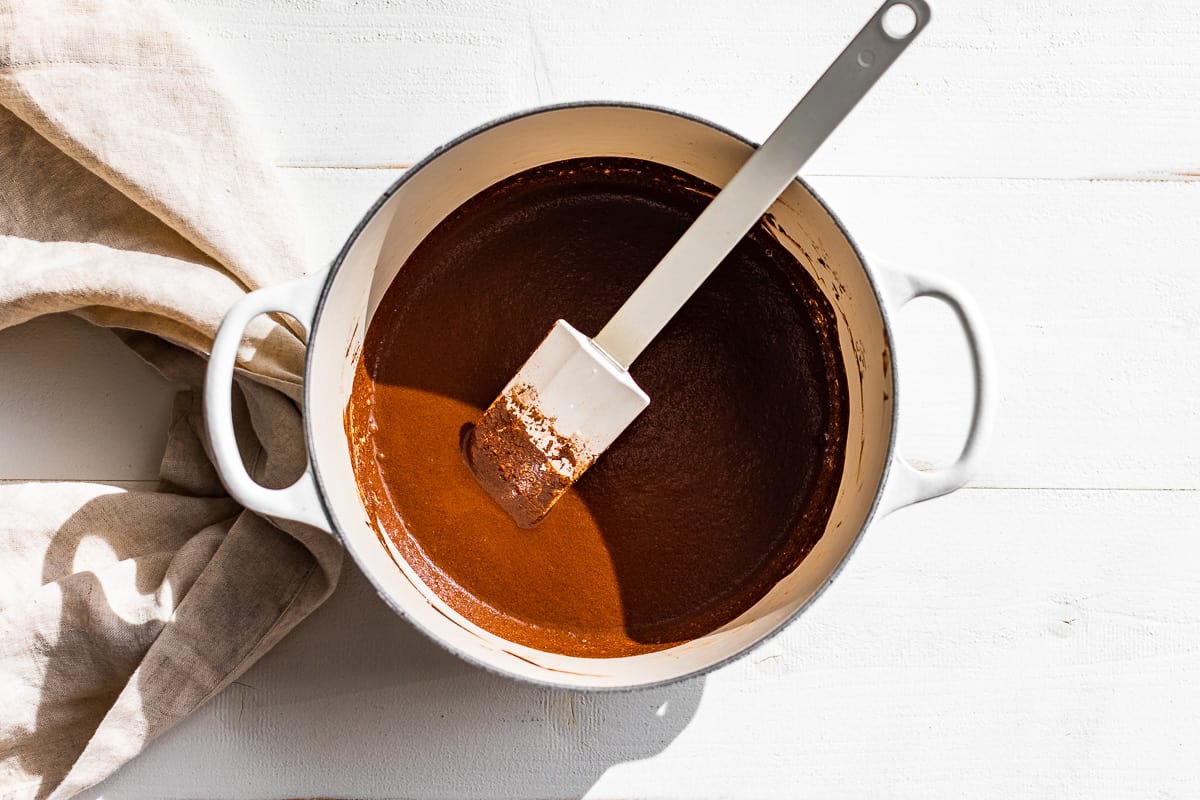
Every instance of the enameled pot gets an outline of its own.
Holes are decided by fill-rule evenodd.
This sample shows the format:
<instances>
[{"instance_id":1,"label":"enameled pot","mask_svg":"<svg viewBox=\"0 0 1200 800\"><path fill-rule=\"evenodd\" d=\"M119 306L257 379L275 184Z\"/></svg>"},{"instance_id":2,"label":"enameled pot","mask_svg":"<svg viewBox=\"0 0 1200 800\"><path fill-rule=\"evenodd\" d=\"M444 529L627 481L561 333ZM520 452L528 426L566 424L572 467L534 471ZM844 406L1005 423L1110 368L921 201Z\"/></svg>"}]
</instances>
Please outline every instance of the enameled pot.
<instances>
[{"instance_id":1,"label":"enameled pot","mask_svg":"<svg viewBox=\"0 0 1200 800\"><path fill-rule=\"evenodd\" d=\"M824 534L803 562L751 608L713 633L668 649L624 658L590 659L540 652L505 640L471 623L442 601L374 531L360 498L343 421L362 340L380 299L412 251L443 218L480 191L516 173L546 163L587 156L623 156L658 162L722 187L751 153L753 144L708 122L667 110L629 105L586 104L541 108L487 124L446 145L406 172L369 210L330 268L310 277L251 293L231 309L218 332L208 370L205 403L214 456L230 493L246 507L268 516L300 521L336 534L387 603L435 640L467 660L515 678L574 689L624 688L662 684L711 669L747 652L798 616L837 574L873 516L952 491L969 479L987 437L993 404L988 349L976 307L962 291L945 281L913 273L869 268L845 229L806 184L796 179L770 209L778 239L817 280L837 312L839 337L847 370L849 420L843 480ZM890 318L903 304L922 295L947 302L959 318L972 356L976 388L972 422L961 456L950 467L918 472L894 451L898 397ZM256 315L278 311L292 315L309 331L304 387L308 469L294 485L278 491L260 487L246 474L234 437L230 411L231 376L242 331Z\"/></svg>"}]
</instances>

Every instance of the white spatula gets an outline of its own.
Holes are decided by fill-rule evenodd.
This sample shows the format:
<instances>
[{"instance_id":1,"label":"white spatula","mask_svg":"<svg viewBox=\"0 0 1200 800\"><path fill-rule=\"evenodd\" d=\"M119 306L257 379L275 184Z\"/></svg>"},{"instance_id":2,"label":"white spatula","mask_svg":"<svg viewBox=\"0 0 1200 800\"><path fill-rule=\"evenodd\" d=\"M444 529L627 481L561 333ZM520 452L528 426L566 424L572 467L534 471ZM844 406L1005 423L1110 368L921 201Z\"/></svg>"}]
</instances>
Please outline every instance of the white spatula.
<instances>
[{"instance_id":1,"label":"white spatula","mask_svg":"<svg viewBox=\"0 0 1200 800\"><path fill-rule=\"evenodd\" d=\"M480 485L523 527L532 527L650 403L627 369L779 196L809 158L923 28L931 16L924 0L887 0L777 128L737 172L593 340L560 319L541 344L488 409L465 443L465 455Z\"/></svg>"}]
</instances>

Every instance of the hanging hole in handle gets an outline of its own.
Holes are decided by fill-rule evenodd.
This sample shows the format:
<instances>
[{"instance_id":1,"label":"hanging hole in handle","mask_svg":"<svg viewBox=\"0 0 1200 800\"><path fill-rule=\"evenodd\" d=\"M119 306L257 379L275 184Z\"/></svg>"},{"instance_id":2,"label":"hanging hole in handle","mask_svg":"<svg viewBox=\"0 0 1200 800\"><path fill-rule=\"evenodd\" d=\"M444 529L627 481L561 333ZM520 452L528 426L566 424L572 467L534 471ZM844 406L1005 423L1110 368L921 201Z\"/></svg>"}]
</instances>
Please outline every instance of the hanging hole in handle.
<instances>
[{"instance_id":1,"label":"hanging hole in handle","mask_svg":"<svg viewBox=\"0 0 1200 800\"><path fill-rule=\"evenodd\" d=\"M886 9L881 19L882 27L885 34L896 40L903 40L912 35L918 25L918 19L915 9L901 1Z\"/></svg>"},{"instance_id":2,"label":"hanging hole in handle","mask_svg":"<svg viewBox=\"0 0 1200 800\"><path fill-rule=\"evenodd\" d=\"M896 315L894 327L897 343L900 404L898 449L919 471L941 468L955 462L969 429L974 398L970 352L954 312L948 305L934 298L919 297L905 305Z\"/></svg>"}]
</instances>

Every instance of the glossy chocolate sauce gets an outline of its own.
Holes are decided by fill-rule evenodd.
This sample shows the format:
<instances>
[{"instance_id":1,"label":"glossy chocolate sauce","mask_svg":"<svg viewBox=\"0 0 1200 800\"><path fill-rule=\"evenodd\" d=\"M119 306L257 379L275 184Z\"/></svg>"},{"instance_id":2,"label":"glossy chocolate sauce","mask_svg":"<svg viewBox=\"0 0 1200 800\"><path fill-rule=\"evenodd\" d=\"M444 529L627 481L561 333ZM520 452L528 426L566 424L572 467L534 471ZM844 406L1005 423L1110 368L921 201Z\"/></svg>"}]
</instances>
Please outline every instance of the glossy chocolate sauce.
<instances>
[{"instance_id":1,"label":"glossy chocolate sauce","mask_svg":"<svg viewBox=\"0 0 1200 800\"><path fill-rule=\"evenodd\" d=\"M481 490L462 458L459 441L560 317L593 337L713 196L714 187L676 170L632 159L594 158L561 162L526 171L481 192L445 219L416 249L390 286L370 324L345 417L360 489L369 516L432 590L468 619L502 637L537 649L576 656L615 657L662 649L711 632L750 607L804 558L823 532L841 480L847 424L847 392L833 309L809 275L761 224L742 242L634 364L632 374L653 402L534 529L522 529Z\"/></svg>"}]
</instances>

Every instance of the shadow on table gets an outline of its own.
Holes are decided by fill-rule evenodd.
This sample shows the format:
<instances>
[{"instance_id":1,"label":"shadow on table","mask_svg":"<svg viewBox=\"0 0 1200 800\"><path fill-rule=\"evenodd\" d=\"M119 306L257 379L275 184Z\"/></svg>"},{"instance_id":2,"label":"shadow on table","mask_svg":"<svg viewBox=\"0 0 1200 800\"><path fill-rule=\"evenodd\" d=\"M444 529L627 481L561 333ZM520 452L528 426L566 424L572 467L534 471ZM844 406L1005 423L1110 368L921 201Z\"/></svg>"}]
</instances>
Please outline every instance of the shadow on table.
<instances>
[{"instance_id":1,"label":"shadow on table","mask_svg":"<svg viewBox=\"0 0 1200 800\"><path fill-rule=\"evenodd\" d=\"M667 747L693 719L703 691L704 677L660 688L618 693L586 694L535 687L485 672L446 652L390 610L348 558L336 593L240 679L96 789L96 796L154 797L582 797L612 766L653 756Z\"/></svg>"},{"instance_id":2,"label":"shadow on table","mask_svg":"<svg viewBox=\"0 0 1200 800\"><path fill-rule=\"evenodd\" d=\"M580 797L613 765L654 756L672 742L694 717L703 689L703 677L662 688L619 693L585 694L530 686L487 673L446 652L388 609L349 559L335 595L219 699L217 716L251 744L236 775L270 774L269 764L287 764L286 790L299 796L471 796ZM260 789L277 792L285 788L277 783ZM271 698L256 697L269 684Z\"/></svg>"}]
</instances>

